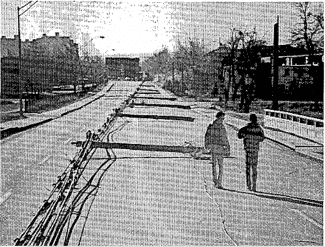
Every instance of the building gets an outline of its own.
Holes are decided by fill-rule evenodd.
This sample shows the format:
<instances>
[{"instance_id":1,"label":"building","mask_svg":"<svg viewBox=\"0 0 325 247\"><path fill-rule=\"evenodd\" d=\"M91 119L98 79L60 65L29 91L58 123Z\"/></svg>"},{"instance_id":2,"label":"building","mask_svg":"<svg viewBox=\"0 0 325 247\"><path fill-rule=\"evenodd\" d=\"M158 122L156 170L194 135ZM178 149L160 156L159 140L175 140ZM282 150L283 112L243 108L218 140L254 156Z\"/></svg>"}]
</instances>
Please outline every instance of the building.
<instances>
[{"instance_id":1,"label":"building","mask_svg":"<svg viewBox=\"0 0 325 247\"><path fill-rule=\"evenodd\" d=\"M279 98L283 100L312 100L315 94L323 91L323 52L315 52L314 57L313 64L310 63L308 53L305 49L287 44L288 45L280 45L278 50L279 62L279 79L278 86ZM236 70L237 65L241 65L235 62L234 67L235 69L234 74L235 78L234 82L229 80L229 78L231 71L228 59L230 50L224 47L221 47L208 54L211 58L215 70L210 70L215 73L214 77L219 89L219 93L223 92L226 86L228 86L228 90L231 95L235 90L240 95L240 90L238 89L240 77ZM255 98L272 99L272 72L273 50L273 46L262 46L259 51L260 61L257 65L255 80L256 84L255 93ZM237 57L240 55L240 49L234 52L234 56ZM224 61L227 65L228 66L223 66Z\"/></svg>"},{"instance_id":2,"label":"building","mask_svg":"<svg viewBox=\"0 0 325 247\"><path fill-rule=\"evenodd\" d=\"M280 44L278 53L279 55L279 66L311 66L311 64L309 60L309 55L307 51L307 50L301 47L296 47L289 44L285 45L281 45ZM273 54L273 46L265 46L261 48L261 63L271 63L272 58ZM321 51L317 51L314 55L313 67L314 66L319 66L322 62L323 53Z\"/></svg>"},{"instance_id":3,"label":"building","mask_svg":"<svg viewBox=\"0 0 325 247\"><path fill-rule=\"evenodd\" d=\"M31 88L33 88L40 92L51 91L53 86L61 85L76 84L77 82L79 67L79 57L78 44L74 43L69 37L60 37L58 32L53 36L48 36L44 34L42 37L35 39L31 41L27 40L21 42L22 60L22 69L21 73L23 92L27 92ZM19 63L18 35L12 39L4 37L1 38L1 97L18 97L19 91L18 83Z\"/></svg>"},{"instance_id":4,"label":"building","mask_svg":"<svg viewBox=\"0 0 325 247\"><path fill-rule=\"evenodd\" d=\"M278 82L278 90L279 98L283 100L312 100L316 97L322 98L323 86L324 85L323 78L323 51L317 51L313 56L313 64L311 64L307 50L301 47L296 47L288 44L286 45L280 45L278 52L278 73L279 77ZM265 90L266 89L271 89L266 91L272 91L272 74L273 52L273 46L264 46L261 51L261 57L260 72L258 77L260 81L263 81L263 84L258 85L258 95L262 98L271 98Z\"/></svg>"},{"instance_id":5,"label":"building","mask_svg":"<svg viewBox=\"0 0 325 247\"><path fill-rule=\"evenodd\" d=\"M115 79L124 79L129 78L132 80L137 80L139 75L140 70L140 66L139 64L140 60L139 58L119 57L108 57L105 59L105 63L108 67L109 73L110 78Z\"/></svg>"}]
</instances>

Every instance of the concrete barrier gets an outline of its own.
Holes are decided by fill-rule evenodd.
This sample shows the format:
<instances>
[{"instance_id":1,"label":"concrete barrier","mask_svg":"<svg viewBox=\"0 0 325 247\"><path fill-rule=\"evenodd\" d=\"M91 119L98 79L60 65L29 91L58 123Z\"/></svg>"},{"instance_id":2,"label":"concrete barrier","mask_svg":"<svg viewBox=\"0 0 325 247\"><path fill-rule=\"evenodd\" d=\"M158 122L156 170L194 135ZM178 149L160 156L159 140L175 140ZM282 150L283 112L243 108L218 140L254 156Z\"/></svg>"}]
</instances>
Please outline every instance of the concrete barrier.
<instances>
[{"instance_id":1,"label":"concrete barrier","mask_svg":"<svg viewBox=\"0 0 325 247\"><path fill-rule=\"evenodd\" d=\"M318 143L323 145L323 125L324 121L320 119L305 116L291 113L287 112L265 109L264 120L264 127L268 128L272 128L276 129L299 136Z\"/></svg>"},{"instance_id":2,"label":"concrete barrier","mask_svg":"<svg viewBox=\"0 0 325 247\"><path fill-rule=\"evenodd\" d=\"M231 116L226 115L226 119L225 117L226 122L233 126L238 128L239 129L245 126L250 122L248 121L234 117L229 117Z\"/></svg>"}]
</instances>

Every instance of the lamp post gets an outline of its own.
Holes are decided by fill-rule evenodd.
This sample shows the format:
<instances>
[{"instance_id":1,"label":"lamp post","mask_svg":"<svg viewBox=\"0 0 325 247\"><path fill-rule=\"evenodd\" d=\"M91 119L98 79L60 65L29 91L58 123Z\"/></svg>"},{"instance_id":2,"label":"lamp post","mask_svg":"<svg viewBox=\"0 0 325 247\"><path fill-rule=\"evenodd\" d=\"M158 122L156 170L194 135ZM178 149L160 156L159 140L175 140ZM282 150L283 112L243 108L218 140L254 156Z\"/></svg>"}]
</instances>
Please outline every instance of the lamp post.
<instances>
[{"instance_id":1,"label":"lamp post","mask_svg":"<svg viewBox=\"0 0 325 247\"><path fill-rule=\"evenodd\" d=\"M22 98L23 100L22 83L22 75L21 71L22 67L22 60L21 41L20 22L20 16L21 16L25 13L39 1L34 2L32 5L31 5L22 13L20 13L20 10L33 2L31 1L30 1L21 7L17 7L18 25L18 40L19 58L19 68L18 72L19 90L19 97L20 111L19 109L20 118L24 118L23 111L23 103Z\"/></svg>"},{"instance_id":2,"label":"lamp post","mask_svg":"<svg viewBox=\"0 0 325 247\"><path fill-rule=\"evenodd\" d=\"M85 60L87 63L86 68L87 74L87 76L89 71L88 67L91 61L90 58L90 50L89 43L93 40L97 38L105 39L104 38L106 37L102 35L100 36L94 37L89 40L84 47L83 51L83 55ZM84 85L83 71L82 72L82 90L83 92L85 88ZM86 55L87 54L85 58L85 51L87 52ZM83 70L83 69L81 66L81 70ZM92 68L90 68L91 70L92 73Z\"/></svg>"},{"instance_id":3,"label":"lamp post","mask_svg":"<svg viewBox=\"0 0 325 247\"><path fill-rule=\"evenodd\" d=\"M112 68L110 68L108 63L107 65L106 63L106 55L108 52L109 51L115 51L115 48L110 49L106 50L103 54L103 59L104 63L105 71L106 78L111 77L111 72L108 71Z\"/></svg>"},{"instance_id":4,"label":"lamp post","mask_svg":"<svg viewBox=\"0 0 325 247\"><path fill-rule=\"evenodd\" d=\"M95 39L98 38L103 39L106 37L104 36L101 35L101 36L94 37L90 39L86 45L87 47L87 54L89 60L90 49L89 44L89 43Z\"/></svg>"}]
</instances>

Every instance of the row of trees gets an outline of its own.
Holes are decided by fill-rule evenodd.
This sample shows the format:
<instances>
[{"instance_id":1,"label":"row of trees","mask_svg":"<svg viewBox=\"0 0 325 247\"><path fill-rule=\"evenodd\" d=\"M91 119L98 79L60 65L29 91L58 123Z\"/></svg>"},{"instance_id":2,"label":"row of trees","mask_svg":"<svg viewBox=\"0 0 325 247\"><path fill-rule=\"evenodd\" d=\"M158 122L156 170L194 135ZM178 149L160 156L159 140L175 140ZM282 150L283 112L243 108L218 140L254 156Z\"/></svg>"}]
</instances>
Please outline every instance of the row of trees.
<instances>
[{"instance_id":1,"label":"row of trees","mask_svg":"<svg viewBox=\"0 0 325 247\"><path fill-rule=\"evenodd\" d=\"M318 69L314 67L315 58L317 53L323 53L324 43L324 27L323 23L324 21L323 12L323 8L320 4L320 11L315 13L311 12L311 4L308 2L300 2L295 4L296 6L297 14L299 22L296 24L291 33L292 37L291 43L296 45L302 47L306 50L308 54L308 58L311 65L309 69L309 73L313 79L313 84L314 88L312 93L315 97L315 109L318 110L319 106L319 99L323 99L323 80L324 82L323 74L323 70Z\"/></svg>"},{"instance_id":2,"label":"row of trees","mask_svg":"<svg viewBox=\"0 0 325 247\"><path fill-rule=\"evenodd\" d=\"M209 95L218 96L224 100L226 106L229 100L235 101L240 96L240 109L245 112L248 112L251 104L255 97L257 81L261 72L260 65L261 53L266 44L264 37L260 37L254 27L252 30L241 30L234 27L231 31L231 36L224 44L220 44L217 54L208 51L203 42L196 39L189 39L184 42L178 42L175 50L171 52L165 47L144 62L143 69L163 82L168 89L179 95L183 95L205 97ZM309 71L316 89L318 89L323 80L320 76L319 70L316 70L313 65L315 54L323 49L323 12L313 14L310 9L310 4L300 2L296 4L298 20L300 20L292 30L292 44L302 47L307 51L310 61L312 65Z\"/></svg>"},{"instance_id":3,"label":"row of trees","mask_svg":"<svg viewBox=\"0 0 325 247\"><path fill-rule=\"evenodd\" d=\"M211 66L210 59L203 43L197 40L188 39L187 41L183 42L178 41L177 46L174 52L171 52L165 47L160 51L156 53L142 64L142 69L150 73L148 74L154 75L161 81L166 82L166 86L179 95L183 95L186 94L192 96L198 96L206 93L209 87L205 87L209 79L209 70Z\"/></svg>"},{"instance_id":4,"label":"row of trees","mask_svg":"<svg viewBox=\"0 0 325 247\"><path fill-rule=\"evenodd\" d=\"M240 89L241 108L246 111L249 111L249 107L254 97L255 81L258 63L261 57L260 48L267 43L263 39L259 39L255 29L250 31L233 29L231 38L225 44L221 44L221 48L218 54L209 53L204 43L197 40L190 39L184 42L178 42L175 51L171 52L166 48L164 48L145 61L142 68L162 81L166 82L165 86L178 95L185 95L199 97L204 97L211 95L222 97L227 105L230 95L230 91L232 91L232 101L238 97L238 90Z\"/></svg>"}]
</instances>

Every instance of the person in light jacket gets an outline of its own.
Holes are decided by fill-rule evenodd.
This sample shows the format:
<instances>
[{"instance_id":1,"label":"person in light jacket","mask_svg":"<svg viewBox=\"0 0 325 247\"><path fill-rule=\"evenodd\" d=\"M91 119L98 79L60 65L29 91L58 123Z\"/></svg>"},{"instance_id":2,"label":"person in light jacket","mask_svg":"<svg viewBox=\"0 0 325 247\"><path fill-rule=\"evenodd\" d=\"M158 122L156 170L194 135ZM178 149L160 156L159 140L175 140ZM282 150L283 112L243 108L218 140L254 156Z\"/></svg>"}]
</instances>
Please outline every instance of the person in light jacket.
<instances>
[{"instance_id":1,"label":"person in light jacket","mask_svg":"<svg viewBox=\"0 0 325 247\"><path fill-rule=\"evenodd\" d=\"M223 123L225 116L224 112L221 111L217 113L216 118L213 123L208 126L205 136L205 148L211 150L212 167L213 181L216 187L222 189L223 165L223 158L230 155L230 147L225 127ZM219 168L217 174L217 167L216 162Z\"/></svg>"},{"instance_id":2,"label":"person in light jacket","mask_svg":"<svg viewBox=\"0 0 325 247\"><path fill-rule=\"evenodd\" d=\"M257 116L254 114L250 114L250 122L244 127L239 130L238 134L238 138L243 140L244 144L244 148L246 152L246 182L248 190L252 191L256 191L257 173L258 155L259 147L259 143L265 139L264 132L262 128L257 121ZM251 173L253 178L251 180ZM251 172L252 169L252 173Z\"/></svg>"}]
</instances>

